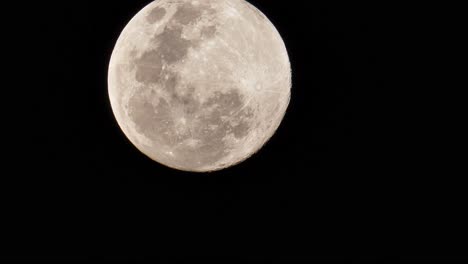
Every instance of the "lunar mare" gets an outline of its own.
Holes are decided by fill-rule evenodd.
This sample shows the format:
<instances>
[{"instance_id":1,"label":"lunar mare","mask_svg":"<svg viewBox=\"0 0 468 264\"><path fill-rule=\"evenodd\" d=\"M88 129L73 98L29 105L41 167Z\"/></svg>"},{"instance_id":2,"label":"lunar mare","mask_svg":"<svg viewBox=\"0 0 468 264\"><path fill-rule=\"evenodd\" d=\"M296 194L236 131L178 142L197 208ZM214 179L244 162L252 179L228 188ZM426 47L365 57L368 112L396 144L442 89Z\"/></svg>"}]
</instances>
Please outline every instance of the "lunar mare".
<instances>
[{"instance_id":1,"label":"lunar mare","mask_svg":"<svg viewBox=\"0 0 468 264\"><path fill-rule=\"evenodd\" d=\"M220 170L242 162L260 149L272 136L280 125L290 100L291 70L288 56L283 40L273 25L261 12L244 0L158 0L150 3L131 20L121 34L115 46L109 66L108 86L111 105L118 124L131 142L143 153L152 159L169 167L186 171L203 172Z\"/></svg>"}]
</instances>

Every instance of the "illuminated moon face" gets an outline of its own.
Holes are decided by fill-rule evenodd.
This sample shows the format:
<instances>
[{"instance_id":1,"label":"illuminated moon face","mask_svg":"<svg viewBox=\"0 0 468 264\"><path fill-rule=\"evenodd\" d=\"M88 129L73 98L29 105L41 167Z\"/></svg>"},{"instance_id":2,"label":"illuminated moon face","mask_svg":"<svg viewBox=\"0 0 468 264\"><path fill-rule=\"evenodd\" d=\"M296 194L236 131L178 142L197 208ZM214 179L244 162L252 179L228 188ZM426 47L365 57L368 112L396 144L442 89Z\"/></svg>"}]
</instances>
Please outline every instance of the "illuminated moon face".
<instances>
[{"instance_id":1,"label":"illuminated moon face","mask_svg":"<svg viewBox=\"0 0 468 264\"><path fill-rule=\"evenodd\" d=\"M280 125L290 100L291 72L287 51L280 35L268 19L258 10L244 0L159 0L151 3L138 13L128 24L117 41L110 63L108 81L112 109L121 128L132 143L143 153L152 159L171 168L188 171L202 172L220 170L241 162L259 150L271 137Z\"/></svg>"}]
</instances>

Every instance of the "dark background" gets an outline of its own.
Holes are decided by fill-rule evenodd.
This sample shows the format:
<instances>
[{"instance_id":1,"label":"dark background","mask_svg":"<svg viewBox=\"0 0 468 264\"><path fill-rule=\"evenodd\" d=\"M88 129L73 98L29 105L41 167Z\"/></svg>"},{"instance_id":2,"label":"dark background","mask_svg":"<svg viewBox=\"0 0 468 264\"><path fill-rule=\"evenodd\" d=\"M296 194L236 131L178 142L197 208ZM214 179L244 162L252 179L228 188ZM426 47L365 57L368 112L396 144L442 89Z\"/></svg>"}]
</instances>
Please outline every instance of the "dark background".
<instances>
[{"instance_id":1,"label":"dark background","mask_svg":"<svg viewBox=\"0 0 468 264\"><path fill-rule=\"evenodd\" d=\"M19 106L15 103L14 113L26 119L28 124L13 131L26 143L9 154L8 164L14 167L4 174L10 182L3 193L4 239L2 258L25 260L47 259L108 260L161 260L164 264L179 261L215 261L223 263L290 263L315 260L329 261L382 259L387 261L436 260L462 260L466 254L462 236L464 192L451 190L456 182L446 185L452 172L430 168L424 152L434 145L418 145L424 134L412 131L410 125L395 126L388 114L401 113L401 103L394 101L395 96L409 98L413 93L396 89L406 84L396 82L398 70L408 62L391 59L399 53L398 46L407 42L411 32L399 32L401 14L393 12L401 7L335 3L328 1L249 1L262 11L275 25L286 43L292 65L293 81L291 102L284 120L274 137L252 158L232 168L209 174L186 173L166 168L143 155L127 140L114 119L107 94L107 68L113 47L121 31L132 17L150 1L88 1L26 2L28 20L15 22L16 26L30 29L22 36L35 46L29 77L17 79L15 84L27 88L28 101Z\"/></svg>"}]
</instances>

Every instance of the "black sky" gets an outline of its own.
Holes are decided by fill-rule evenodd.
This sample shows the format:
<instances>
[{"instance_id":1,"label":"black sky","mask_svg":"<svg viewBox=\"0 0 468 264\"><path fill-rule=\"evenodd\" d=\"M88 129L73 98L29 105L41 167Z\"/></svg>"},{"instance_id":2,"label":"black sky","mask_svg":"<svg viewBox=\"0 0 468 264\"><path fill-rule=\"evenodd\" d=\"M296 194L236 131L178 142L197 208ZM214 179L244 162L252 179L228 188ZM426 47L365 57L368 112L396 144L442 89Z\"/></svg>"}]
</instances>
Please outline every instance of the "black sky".
<instances>
[{"instance_id":1,"label":"black sky","mask_svg":"<svg viewBox=\"0 0 468 264\"><path fill-rule=\"evenodd\" d=\"M107 95L107 67L115 41L126 24L150 0L116 1L92 1L83 0L28 4L28 9L37 19L24 24L32 30L27 37L35 45L38 64L30 81L35 84L27 86L31 102L27 104L28 131L23 139L28 145L14 154L13 172L6 173L12 182L10 192L5 192L6 239L8 243L2 256L15 259L70 259L87 260L158 259L165 263L193 260L212 260L224 263L292 263L296 261L324 260L328 261L382 259L390 261L449 257L460 260L464 251L459 243L446 244L440 241L451 241L444 234L458 231L437 227L434 214L458 214L449 207L437 205L437 190L423 187L421 180L426 178L415 170L404 170L400 163L411 162L404 150L390 150L394 139L390 133L394 128L383 125L379 106L388 103L391 92L389 69L397 65L380 63L393 55L392 42L386 35L393 30L393 14L389 7L327 1L250 1L272 21L284 39L292 65L293 82L291 102L284 120L277 132L261 151L245 162L230 169L208 174L196 174L169 169L145 157L127 140L114 119Z\"/></svg>"}]
</instances>

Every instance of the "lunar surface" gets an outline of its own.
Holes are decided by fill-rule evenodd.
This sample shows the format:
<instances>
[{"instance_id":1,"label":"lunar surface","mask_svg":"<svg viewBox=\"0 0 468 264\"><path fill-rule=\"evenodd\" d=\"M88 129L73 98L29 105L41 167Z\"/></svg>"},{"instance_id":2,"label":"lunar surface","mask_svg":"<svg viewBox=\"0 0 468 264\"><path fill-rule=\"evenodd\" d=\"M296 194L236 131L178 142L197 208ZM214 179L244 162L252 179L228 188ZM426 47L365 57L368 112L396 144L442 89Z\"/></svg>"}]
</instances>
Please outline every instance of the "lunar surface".
<instances>
[{"instance_id":1,"label":"lunar surface","mask_svg":"<svg viewBox=\"0 0 468 264\"><path fill-rule=\"evenodd\" d=\"M256 8L244 0L159 0L150 3L129 22L118 39L110 61L108 80L111 105L118 124L131 142L143 153L155 161L172 168L185 171L203 172L220 170L242 162L255 153L269 140L278 128L284 116L290 100L291 70L287 51L280 35L271 22Z\"/></svg>"}]
</instances>

